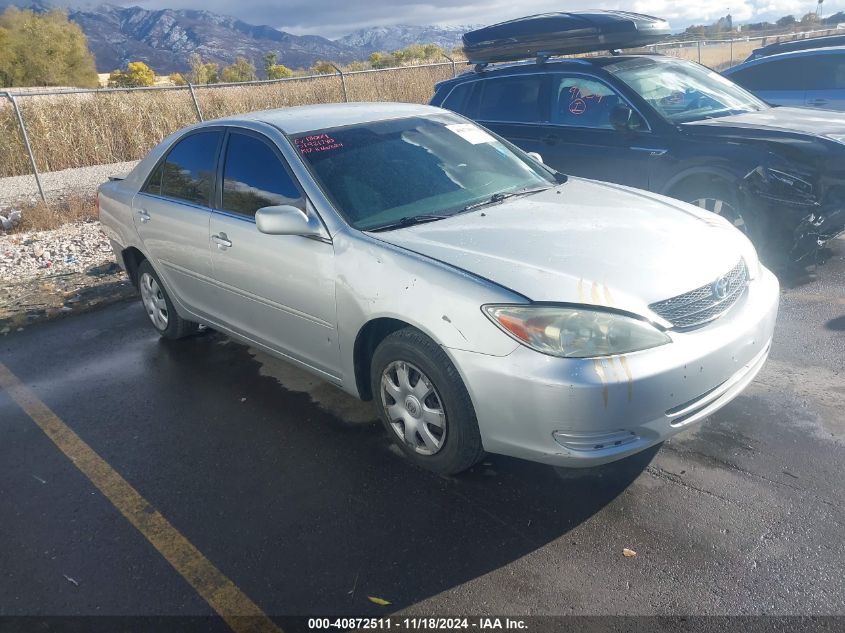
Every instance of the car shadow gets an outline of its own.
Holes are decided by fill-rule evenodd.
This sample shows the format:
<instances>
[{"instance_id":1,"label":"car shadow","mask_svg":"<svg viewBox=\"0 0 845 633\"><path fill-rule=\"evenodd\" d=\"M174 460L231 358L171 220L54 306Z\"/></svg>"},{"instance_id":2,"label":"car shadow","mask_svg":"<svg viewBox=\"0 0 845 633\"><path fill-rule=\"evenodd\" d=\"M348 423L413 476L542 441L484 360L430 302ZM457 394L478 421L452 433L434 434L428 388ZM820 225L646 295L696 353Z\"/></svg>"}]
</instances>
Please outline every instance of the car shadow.
<instances>
[{"instance_id":1,"label":"car shadow","mask_svg":"<svg viewBox=\"0 0 845 633\"><path fill-rule=\"evenodd\" d=\"M642 473L659 448L601 468L570 471L494 455L460 476L443 477L418 469L401 456L379 423L348 424L313 403L308 394L288 391L273 378L260 373L261 366L244 347L214 333L177 342L164 341L154 349L156 369L166 392L157 396L173 405L149 432L162 436L156 441L157 486L143 492L200 549L271 615L387 614L503 567L562 537L608 505ZM377 605L369 597L385 599L390 605Z\"/></svg>"}]
</instances>

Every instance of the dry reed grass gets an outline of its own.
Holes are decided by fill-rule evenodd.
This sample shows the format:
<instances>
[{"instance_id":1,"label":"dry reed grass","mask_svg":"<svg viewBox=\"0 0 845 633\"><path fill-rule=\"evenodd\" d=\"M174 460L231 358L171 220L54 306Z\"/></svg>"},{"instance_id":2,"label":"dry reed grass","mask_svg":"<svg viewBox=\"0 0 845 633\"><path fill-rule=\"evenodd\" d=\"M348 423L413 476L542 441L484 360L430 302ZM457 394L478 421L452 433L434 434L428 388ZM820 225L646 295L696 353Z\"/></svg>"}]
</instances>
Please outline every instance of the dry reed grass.
<instances>
[{"instance_id":1,"label":"dry reed grass","mask_svg":"<svg viewBox=\"0 0 845 633\"><path fill-rule=\"evenodd\" d=\"M754 49L759 48L762 43L758 40L752 41L736 41L732 44L728 42L708 42L700 47L700 63L716 71L721 71L746 59ZM679 48L659 49L660 53L667 55L698 62L699 58L699 49L697 45L692 45Z\"/></svg>"},{"instance_id":2,"label":"dry reed grass","mask_svg":"<svg viewBox=\"0 0 845 633\"><path fill-rule=\"evenodd\" d=\"M188 89L179 90L93 93L26 97L18 99L39 169L47 171L140 159L158 142L168 134L198 120ZM298 79L276 83L240 86L196 88L197 99L205 118L210 119L262 109L319 103L339 102L343 100L340 78L334 74L310 79ZM353 74L346 77L349 101L396 101L426 103L431 96L435 82L451 77L451 65L430 67L408 67L388 71ZM4 102L0 106L0 177L32 173L11 104Z\"/></svg>"},{"instance_id":3,"label":"dry reed grass","mask_svg":"<svg viewBox=\"0 0 845 633\"><path fill-rule=\"evenodd\" d=\"M72 195L57 199L50 200L47 204L40 201L30 204L16 206L22 211L21 223L5 233L11 234L55 229L69 223L94 220L98 219L95 196L91 195Z\"/></svg>"}]
</instances>

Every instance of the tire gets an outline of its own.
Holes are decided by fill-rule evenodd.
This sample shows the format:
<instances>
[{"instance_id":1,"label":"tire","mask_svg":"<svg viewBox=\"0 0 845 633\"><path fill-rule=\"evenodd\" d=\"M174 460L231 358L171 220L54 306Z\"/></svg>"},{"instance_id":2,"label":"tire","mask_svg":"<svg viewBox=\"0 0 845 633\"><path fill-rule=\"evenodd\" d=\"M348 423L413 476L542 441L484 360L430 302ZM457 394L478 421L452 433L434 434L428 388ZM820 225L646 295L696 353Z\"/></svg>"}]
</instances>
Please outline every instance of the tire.
<instances>
[{"instance_id":1,"label":"tire","mask_svg":"<svg viewBox=\"0 0 845 633\"><path fill-rule=\"evenodd\" d=\"M179 316L158 275L148 261L144 260L140 264L137 271L138 285L143 306L154 327L161 337L173 340L183 338L197 332L199 328L198 324L184 319Z\"/></svg>"},{"instance_id":2,"label":"tire","mask_svg":"<svg viewBox=\"0 0 845 633\"><path fill-rule=\"evenodd\" d=\"M721 216L728 220L751 240L762 259L771 264L783 257L782 248L775 248L771 245L776 241L767 233L767 228L753 209L741 207L736 190L727 182L715 180L697 180L681 186L673 196L684 201Z\"/></svg>"},{"instance_id":3,"label":"tire","mask_svg":"<svg viewBox=\"0 0 845 633\"><path fill-rule=\"evenodd\" d=\"M469 394L458 372L446 354L433 340L414 328L408 327L390 334L376 348L371 361L371 389L378 414L388 433L408 458L420 467L439 474L450 475L469 469L483 457L484 453L475 413Z\"/></svg>"},{"instance_id":4,"label":"tire","mask_svg":"<svg viewBox=\"0 0 845 633\"><path fill-rule=\"evenodd\" d=\"M684 201L721 216L728 220L739 230L752 239L758 227L749 210L741 210L736 193L727 183L716 182L698 181L681 187L676 197Z\"/></svg>"}]
</instances>

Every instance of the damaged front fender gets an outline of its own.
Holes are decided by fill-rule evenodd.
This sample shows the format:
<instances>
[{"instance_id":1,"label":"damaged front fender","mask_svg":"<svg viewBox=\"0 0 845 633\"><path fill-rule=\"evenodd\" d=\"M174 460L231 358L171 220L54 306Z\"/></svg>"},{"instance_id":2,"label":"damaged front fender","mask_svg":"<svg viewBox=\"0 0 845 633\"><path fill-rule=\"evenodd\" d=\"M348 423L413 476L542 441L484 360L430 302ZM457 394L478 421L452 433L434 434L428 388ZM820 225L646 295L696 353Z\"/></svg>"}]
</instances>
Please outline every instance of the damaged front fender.
<instances>
[{"instance_id":1,"label":"damaged front fender","mask_svg":"<svg viewBox=\"0 0 845 633\"><path fill-rule=\"evenodd\" d=\"M782 256L792 262L803 261L815 257L823 244L845 231L845 188L838 186L824 188L813 181L812 175L790 168L777 168L760 165L746 174L740 187L750 205L758 208L762 213L769 245L782 251Z\"/></svg>"}]
</instances>

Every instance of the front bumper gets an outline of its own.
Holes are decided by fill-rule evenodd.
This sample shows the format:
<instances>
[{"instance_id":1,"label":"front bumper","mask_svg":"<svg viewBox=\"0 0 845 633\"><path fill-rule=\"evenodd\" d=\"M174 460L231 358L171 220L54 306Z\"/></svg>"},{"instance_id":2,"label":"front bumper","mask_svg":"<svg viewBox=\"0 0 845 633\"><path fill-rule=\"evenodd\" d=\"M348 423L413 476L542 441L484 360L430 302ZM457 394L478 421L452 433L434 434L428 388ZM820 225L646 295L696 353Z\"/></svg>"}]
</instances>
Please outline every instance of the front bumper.
<instances>
[{"instance_id":1,"label":"front bumper","mask_svg":"<svg viewBox=\"0 0 845 633\"><path fill-rule=\"evenodd\" d=\"M600 359L565 359L543 355L521 346L505 358L451 349L447 350L465 381L475 407L483 444L487 451L560 466L585 467L608 463L648 448L708 416L735 398L755 377L768 357L779 301L778 280L765 268L761 276L750 282L744 296L724 315L705 326L689 331L670 331L672 343L650 350Z\"/></svg>"}]
</instances>

